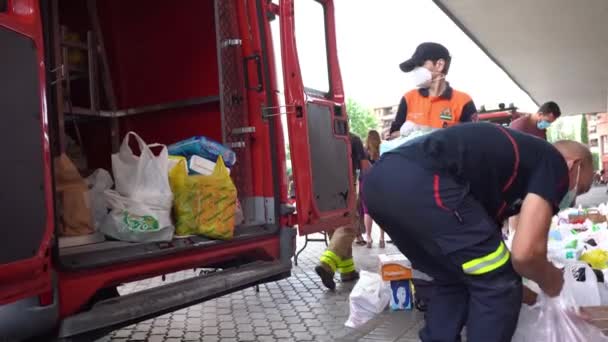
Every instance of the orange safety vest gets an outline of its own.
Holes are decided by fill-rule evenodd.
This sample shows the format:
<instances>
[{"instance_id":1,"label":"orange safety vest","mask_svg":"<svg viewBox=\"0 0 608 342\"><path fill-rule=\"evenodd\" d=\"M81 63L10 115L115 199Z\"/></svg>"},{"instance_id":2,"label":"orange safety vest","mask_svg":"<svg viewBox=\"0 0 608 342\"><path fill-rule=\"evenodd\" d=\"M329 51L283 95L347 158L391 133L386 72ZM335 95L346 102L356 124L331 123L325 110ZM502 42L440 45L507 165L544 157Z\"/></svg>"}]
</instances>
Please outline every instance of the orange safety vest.
<instances>
[{"instance_id":1,"label":"orange safety vest","mask_svg":"<svg viewBox=\"0 0 608 342\"><path fill-rule=\"evenodd\" d=\"M405 100L407 104L407 121L411 121L417 124L437 128L446 128L460 123L462 112L466 104L471 101L471 97L467 94L448 87L444 93L440 96L434 97L428 95L428 89L415 89L408 92L404 95Z\"/></svg>"}]
</instances>

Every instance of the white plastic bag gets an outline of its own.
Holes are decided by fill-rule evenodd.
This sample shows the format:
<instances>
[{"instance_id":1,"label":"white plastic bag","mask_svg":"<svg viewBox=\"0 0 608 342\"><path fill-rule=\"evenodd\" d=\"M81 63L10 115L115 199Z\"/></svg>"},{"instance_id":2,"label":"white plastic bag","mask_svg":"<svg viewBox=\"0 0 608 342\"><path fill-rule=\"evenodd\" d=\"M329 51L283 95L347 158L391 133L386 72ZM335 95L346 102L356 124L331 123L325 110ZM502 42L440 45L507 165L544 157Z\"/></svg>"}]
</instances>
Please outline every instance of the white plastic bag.
<instances>
[{"instance_id":1,"label":"white plastic bag","mask_svg":"<svg viewBox=\"0 0 608 342\"><path fill-rule=\"evenodd\" d=\"M147 145L135 132L129 132L124 138L118 153L112 155L112 167L116 185L116 190L120 195L137 200L143 200L148 202L154 198L159 198L160 202L164 202L168 197L172 198L172 194L168 179L169 161L167 149L166 145L156 144ZM139 156L135 155L129 145L130 137L135 138L138 144L140 152ZM160 153L156 157L150 147L161 147Z\"/></svg>"},{"instance_id":2,"label":"white plastic bag","mask_svg":"<svg viewBox=\"0 0 608 342\"><path fill-rule=\"evenodd\" d=\"M350 294L349 298L350 304L350 314L348 319L344 325L353 329L362 325L384 310L389 303L391 295L390 287L387 282L384 282L378 274L365 271L360 271L360 278Z\"/></svg>"},{"instance_id":3,"label":"white plastic bag","mask_svg":"<svg viewBox=\"0 0 608 342\"><path fill-rule=\"evenodd\" d=\"M100 228L103 233L109 236L120 240L134 242L155 242L171 240L175 229L171 221L171 211L173 199L173 194L170 188L168 174L169 160L166 146L158 144L147 145L135 132L129 132L125 137L118 153L112 155L112 164L116 185L116 191L105 191L105 196L111 210L110 214L105 218ZM129 145L130 137L136 138L140 152L139 156L135 155ZM161 147L161 151L156 157L150 147Z\"/></svg>"},{"instance_id":4,"label":"white plastic bag","mask_svg":"<svg viewBox=\"0 0 608 342\"><path fill-rule=\"evenodd\" d=\"M437 129L426 126L418 125L410 121L406 121L402 126L400 130L400 137L387 141L383 142L380 147L380 153L381 155L405 143L414 139L425 135Z\"/></svg>"},{"instance_id":5,"label":"white plastic bag","mask_svg":"<svg viewBox=\"0 0 608 342\"><path fill-rule=\"evenodd\" d=\"M144 201L132 199L122 196L115 191L109 190L105 192L106 199L112 210L105 218L100 227L100 231L106 235L122 241L135 242L162 242L172 240L175 229L171 221L171 217L172 199L167 199L165 203L160 203L157 198L151 204Z\"/></svg>"},{"instance_id":6,"label":"white plastic bag","mask_svg":"<svg viewBox=\"0 0 608 342\"><path fill-rule=\"evenodd\" d=\"M585 342L589 341L598 342L607 342L608 338L602 334L601 330L580 318L576 313L581 306L595 306L600 304L597 279L590 268L584 264L568 264L564 273L564 285L561 294L554 298L549 297L543 293L539 294L537 303L533 306L523 305L520 314L517 329L511 342ZM574 278L573 271L585 267L585 282L579 282Z\"/></svg>"},{"instance_id":7,"label":"white plastic bag","mask_svg":"<svg viewBox=\"0 0 608 342\"><path fill-rule=\"evenodd\" d=\"M86 180L90 189L88 192L95 228L98 229L102 222L108 214L108 206L104 196L104 191L111 189L114 183L109 172L103 169L96 169Z\"/></svg>"}]
</instances>

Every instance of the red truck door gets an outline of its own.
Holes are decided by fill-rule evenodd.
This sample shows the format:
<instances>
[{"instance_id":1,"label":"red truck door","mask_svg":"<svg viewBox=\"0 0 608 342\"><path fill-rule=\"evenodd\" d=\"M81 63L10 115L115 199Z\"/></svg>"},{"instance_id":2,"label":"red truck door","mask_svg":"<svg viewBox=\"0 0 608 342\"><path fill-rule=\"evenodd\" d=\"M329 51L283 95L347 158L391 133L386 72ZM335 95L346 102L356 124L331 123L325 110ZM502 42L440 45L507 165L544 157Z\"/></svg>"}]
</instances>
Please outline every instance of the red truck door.
<instances>
[{"instance_id":1,"label":"red truck door","mask_svg":"<svg viewBox=\"0 0 608 342\"><path fill-rule=\"evenodd\" d=\"M0 128L0 144L3 148L0 154L0 163L3 169L0 178L0 277L0 305L39 295L41 305L51 304L51 284L50 245L53 229L53 220L51 164L45 94L45 67L43 59L43 43L39 1L31 0L0 0Z\"/></svg>"},{"instance_id":2,"label":"red truck door","mask_svg":"<svg viewBox=\"0 0 608 342\"><path fill-rule=\"evenodd\" d=\"M280 15L281 47L288 131L296 196L297 221L300 235L326 230L350 224L355 203L355 195L350 153L350 144L342 83L337 55L333 0L281 0L279 4Z\"/></svg>"}]
</instances>

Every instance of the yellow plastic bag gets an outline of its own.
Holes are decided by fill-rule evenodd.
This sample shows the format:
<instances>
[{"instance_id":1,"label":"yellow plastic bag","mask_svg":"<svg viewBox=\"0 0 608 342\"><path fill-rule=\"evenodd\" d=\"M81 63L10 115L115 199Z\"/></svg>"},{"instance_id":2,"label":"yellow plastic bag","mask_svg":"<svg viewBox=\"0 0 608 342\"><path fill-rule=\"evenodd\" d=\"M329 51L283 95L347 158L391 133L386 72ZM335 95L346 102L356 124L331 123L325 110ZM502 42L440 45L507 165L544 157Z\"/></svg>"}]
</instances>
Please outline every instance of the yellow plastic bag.
<instances>
[{"instance_id":1,"label":"yellow plastic bag","mask_svg":"<svg viewBox=\"0 0 608 342\"><path fill-rule=\"evenodd\" d=\"M176 223L176 235L201 235L215 239L228 240L233 238L234 232L236 207L237 191L221 156L217 160L214 172L210 176L196 175L188 175L185 160L179 160L176 166L171 169L169 176L171 187L174 194L174 211Z\"/></svg>"},{"instance_id":2,"label":"yellow plastic bag","mask_svg":"<svg viewBox=\"0 0 608 342\"><path fill-rule=\"evenodd\" d=\"M579 260L583 261L589 264L592 268L602 270L608 268L608 251L597 249L583 253L579 259Z\"/></svg>"}]
</instances>

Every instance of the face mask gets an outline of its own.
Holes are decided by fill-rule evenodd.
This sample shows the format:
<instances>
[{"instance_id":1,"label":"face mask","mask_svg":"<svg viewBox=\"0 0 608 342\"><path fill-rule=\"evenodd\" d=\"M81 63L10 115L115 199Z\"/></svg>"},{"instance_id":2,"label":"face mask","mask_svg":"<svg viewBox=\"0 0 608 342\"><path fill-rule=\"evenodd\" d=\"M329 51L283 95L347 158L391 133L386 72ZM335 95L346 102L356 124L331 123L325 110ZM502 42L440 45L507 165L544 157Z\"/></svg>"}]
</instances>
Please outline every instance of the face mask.
<instances>
[{"instance_id":1,"label":"face mask","mask_svg":"<svg viewBox=\"0 0 608 342\"><path fill-rule=\"evenodd\" d=\"M580 164L577 171L577 174L574 188L569 190L564 196L562 200L559 205L559 209L562 210L569 208L576 198L577 194L577 190L580 173Z\"/></svg>"},{"instance_id":2,"label":"face mask","mask_svg":"<svg viewBox=\"0 0 608 342\"><path fill-rule=\"evenodd\" d=\"M545 130L550 127L551 123L547 121L543 120L539 120L537 124L538 129Z\"/></svg>"},{"instance_id":3,"label":"face mask","mask_svg":"<svg viewBox=\"0 0 608 342\"><path fill-rule=\"evenodd\" d=\"M418 67L411 71L411 75L415 85L419 88L428 88L430 85L432 81L432 72L427 69L423 67Z\"/></svg>"}]
</instances>

